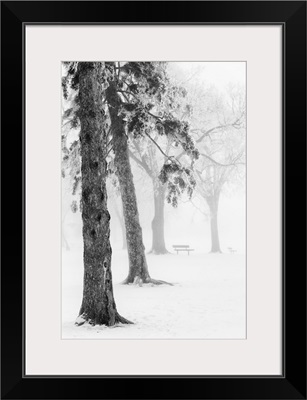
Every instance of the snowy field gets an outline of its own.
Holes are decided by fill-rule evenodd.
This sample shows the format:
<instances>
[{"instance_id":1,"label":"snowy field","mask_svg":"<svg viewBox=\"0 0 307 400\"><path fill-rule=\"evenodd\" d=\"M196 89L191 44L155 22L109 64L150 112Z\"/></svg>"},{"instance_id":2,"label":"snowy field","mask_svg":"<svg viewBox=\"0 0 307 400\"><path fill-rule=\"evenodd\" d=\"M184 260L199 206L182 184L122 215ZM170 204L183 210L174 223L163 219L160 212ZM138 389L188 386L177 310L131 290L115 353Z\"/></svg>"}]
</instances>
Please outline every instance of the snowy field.
<instances>
[{"instance_id":1,"label":"snowy field","mask_svg":"<svg viewBox=\"0 0 307 400\"><path fill-rule=\"evenodd\" d=\"M85 325L78 327L74 325L81 304L82 296L83 267L82 258L82 241L77 245L76 241L69 251L62 249L62 339L69 339L77 338L84 339L200 339L241 339L245 337L245 256L241 254L208 254L195 251L189 256L187 254L147 255L147 260L151 277L171 282L173 286L164 285L160 286L143 285L139 286L121 284L128 272L128 259L126 250L114 250L112 264L114 291L117 308L120 314L134 323L133 325L121 325L111 328L103 326L95 326Z\"/></svg>"},{"instance_id":2,"label":"snowy field","mask_svg":"<svg viewBox=\"0 0 307 400\"><path fill-rule=\"evenodd\" d=\"M122 250L122 231L112 205L114 199L110 198L109 205L111 216L112 267L114 294L118 312L135 324L112 327L83 325L79 327L74 325L81 305L83 278L83 256L82 223L80 211L73 215L70 209L71 197L63 197L63 212L65 216L63 227L63 233L68 241L71 250L62 249L62 339L78 338L83 339L177 339L245 339L246 320L245 315L246 296L245 285L246 268L245 261L245 195L238 195L231 198L225 196L220 199L219 217L220 237L223 254L210 254L210 226L208 218L200 213L190 203L182 203L175 209L169 205L165 204L165 228L166 248L174 254L160 255L147 254L151 247L152 234L150 225L153 215L152 198L141 191L138 184L137 189L141 224L149 271L152 278L167 281L174 285L151 286L147 285L140 286L120 284L128 275L128 257L127 250ZM171 247L175 244L188 244L195 250L188 256L186 252L176 255ZM236 254L230 254L228 247L235 248Z\"/></svg>"}]
</instances>

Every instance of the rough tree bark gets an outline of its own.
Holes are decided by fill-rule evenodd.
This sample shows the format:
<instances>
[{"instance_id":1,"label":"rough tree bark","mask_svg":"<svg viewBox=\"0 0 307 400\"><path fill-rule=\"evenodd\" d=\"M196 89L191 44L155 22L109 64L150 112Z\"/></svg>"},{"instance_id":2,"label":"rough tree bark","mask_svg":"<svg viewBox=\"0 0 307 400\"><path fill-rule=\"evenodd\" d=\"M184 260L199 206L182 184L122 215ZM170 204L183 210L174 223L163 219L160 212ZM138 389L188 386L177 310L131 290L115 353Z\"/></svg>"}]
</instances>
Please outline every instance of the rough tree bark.
<instances>
[{"instance_id":1,"label":"rough tree bark","mask_svg":"<svg viewBox=\"0 0 307 400\"><path fill-rule=\"evenodd\" d=\"M113 293L111 267L111 258L112 252L110 242L110 217L107 207L106 176L106 138L104 128L104 117L102 113L102 90L98 80L103 67L102 63L90 63L80 62L79 67L79 82L80 116L81 129L80 136L82 165L81 169L82 179L82 214L84 251L83 255L84 265L84 275L83 298L76 324L81 325L86 321L94 325L97 324L111 326L117 323L130 323L118 314L115 303Z\"/></svg>"},{"instance_id":2,"label":"rough tree bark","mask_svg":"<svg viewBox=\"0 0 307 400\"><path fill-rule=\"evenodd\" d=\"M214 253L221 253L219 237L218 222L218 211L219 197L219 193L217 193L212 196L207 198L206 198L209 208L210 212L210 216L211 238L211 252Z\"/></svg>"},{"instance_id":3,"label":"rough tree bark","mask_svg":"<svg viewBox=\"0 0 307 400\"><path fill-rule=\"evenodd\" d=\"M157 179L153 179L154 199L154 217L152 221L152 246L151 253L156 254L167 254L168 252L165 245L164 224L164 217L165 195L165 187L158 182L157 183Z\"/></svg>"},{"instance_id":4,"label":"rough tree bark","mask_svg":"<svg viewBox=\"0 0 307 400\"><path fill-rule=\"evenodd\" d=\"M114 153L114 164L119 183L123 206L127 243L129 262L129 273L123 284L135 283L139 284L146 283L162 284L167 282L152 279L149 274L145 253L145 248L143 244L142 231L139 220L139 216L136 196L128 149L127 136L125 130L124 122L118 114L120 109L121 101L116 90L115 82L111 82L106 91L106 96L109 107L112 129L112 142Z\"/></svg>"}]
</instances>

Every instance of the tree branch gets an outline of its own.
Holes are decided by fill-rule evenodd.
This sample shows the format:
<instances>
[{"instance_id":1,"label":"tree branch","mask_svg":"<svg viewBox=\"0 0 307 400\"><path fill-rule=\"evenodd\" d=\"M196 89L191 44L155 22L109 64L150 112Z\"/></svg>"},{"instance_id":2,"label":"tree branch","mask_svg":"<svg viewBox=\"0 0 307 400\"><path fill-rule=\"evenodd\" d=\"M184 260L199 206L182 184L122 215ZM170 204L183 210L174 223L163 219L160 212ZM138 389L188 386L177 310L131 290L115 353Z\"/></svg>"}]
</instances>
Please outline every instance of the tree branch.
<instances>
[{"instance_id":1,"label":"tree branch","mask_svg":"<svg viewBox=\"0 0 307 400\"><path fill-rule=\"evenodd\" d=\"M140 160L132 153L130 149L129 150L129 154L132 159L145 170L145 171L151 178L151 172L148 166L144 160Z\"/></svg>"},{"instance_id":2,"label":"tree branch","mask_svg":"<svg viewBox=\"0 0 307 400\"><path fill-rule=\"evenodd\" d=\"M146 172L147 172L149 176L152 176L152 170L149 166L144 157L142 154L140 147L136 140L132 142L136 149L145 168L147 168Z\"/></svg>"},{"instance_id":3,"label":"tree branch","mask_svg":"<svg viewBox=\"0 0 307 400\"><path fill-rule=\"evenodd\" d=\"M110 140L107 144L107 149L111 143L112 143L113 139L114 138L110 139Z\"/></svg>"},{"instance_id":4,"label":"tree branch","mask_svg":"<svg viewBox=\"0 0 307 400\"><path fill-rule=\"evenodd\" d=\"M238 123L241 119L243 115L243 113L241 116L236 119L233 123L227 124L221 124L211 128L208 130L204 132L200 131L204 134L201 137L196 140L197 143L201 142L205 137L210 135L213 131L229 127L234 127L238 125ZM192 131L197 131L197 129L196 129Z\"/></svg>"},{"instance_id":5,"label":"tree branch","mask_svg":"<svg viewBox=\"0 0 307 400\"><path fill-rule=\"evenodd\" d=\"M118 69L117 78L119 81L120 73L120 62L117 63L118 67L116 68L115 66L115 70Z\"/></svg>"},{"instance_id":6,"label":"tree branch","mask_svg":"<svg viewBox=\"0 0 307 400\"><path fill-rule=\"evenodd\" d=\"M227 164L223 164L218 162L209 156L203 153L200 153L200 155L211 161L213 163L220 166L225 167L240 165L245 165L245 163L241 162L234 162Z\"/></svg>"},{"instance_id":7,"label":"tree branch","mask_svg":"<svg viewBox=\"0 0 307 400\"><path fill-rule=\"evenodd\" d=\"M127 94L133 97L137 100L138 103L140 103L140 102L136 95L133 93L126 90L117 90L117 92L124 94L122 95ZM126 98L125 95L124 97Z\"/></svg>"},{"instance_id":8,"label":"tree branch","mask_svg":"<svg viewBox=\"0 0 307 400\"><path fill-rule=\"evenodd\" d=\"M145 135L151 140L164 156L165 158L170 160L173 161L175 160L177 163L181 165L181 163L177 159L176 157L167 155L157 143L154 139L152 139L150 135L145 132Z\"/></svg>"},{"instance_id":9,"label":"tree branch","mask_svg":"<svg viewBox=\"0 0 307 400\"><path fill-rule=\"evenodd\" d=\"M109 154L113 149L113 146L112 145L107 153L106 158Z\"/></svg>"}]
</instances>

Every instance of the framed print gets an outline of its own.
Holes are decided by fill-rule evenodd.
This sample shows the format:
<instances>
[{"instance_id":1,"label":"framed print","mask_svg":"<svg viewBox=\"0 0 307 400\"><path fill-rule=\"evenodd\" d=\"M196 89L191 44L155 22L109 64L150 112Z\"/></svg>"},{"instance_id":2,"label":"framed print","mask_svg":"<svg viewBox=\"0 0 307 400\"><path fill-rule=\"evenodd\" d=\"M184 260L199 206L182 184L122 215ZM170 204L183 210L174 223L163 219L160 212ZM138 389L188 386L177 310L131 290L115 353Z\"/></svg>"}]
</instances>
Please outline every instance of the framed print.
<instances>
[{"instance_id":1,"label":"framed print","mask_svg":"<svg viewBox=\"0 0 307 400\"><path fill-rule=\"evenodd\" d=\"M7 399L107 398L306 399L306 258L305 254L306 158L306 3L301 1L249 2L103 2L5 2L1 3L2 40L2 250L2 398ZM20 254L15 249L22 242Z\"/></svg>"}]
</instances>

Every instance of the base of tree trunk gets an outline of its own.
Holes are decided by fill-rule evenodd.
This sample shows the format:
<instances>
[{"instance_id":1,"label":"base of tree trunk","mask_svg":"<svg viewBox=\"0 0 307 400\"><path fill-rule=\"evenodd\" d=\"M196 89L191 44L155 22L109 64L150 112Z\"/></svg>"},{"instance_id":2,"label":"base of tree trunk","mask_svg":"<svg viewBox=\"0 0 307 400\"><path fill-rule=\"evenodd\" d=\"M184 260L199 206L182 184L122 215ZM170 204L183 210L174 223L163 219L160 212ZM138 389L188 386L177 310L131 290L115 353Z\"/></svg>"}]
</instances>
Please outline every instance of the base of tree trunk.
<instances>
[{"instance_id":1,"label":"base of tree trunk","mask_svg":"<svg viewBox=\"0 0 307 400\"><path fill-rule=\"evenodd\" d=\"M92 320L84 318L84 316L83 315L79 315L75 322L76 327L77 326L81 326L87 322L88 323L91 325L95 326L96 325L101 325L112 326L116 325L120 323L125 324L132 324L134 323L126 319L120 315L119 315L117 311L115 317L115 322L111 324L102 324L94 323Z\"/></svg>"},{"instance_id":2,"label":"base of tree trunk","mask_svg":"<svg viewBox=\"0 0 307 400\"><path fill-rule=\"evenodd\" d=\"M120 323L125 324L133 324L133 322L128 320L117 313L116 318L116 324Z\"/></svg>"},{"instance_id":3,"label":"base of tree trunk","mask_svg":"<svg viewBox=\"0 0 307 400\"><path fill-rule=\"evenodd\" d=\"M162 284L173 286L173 284L162 280L157 280L149 277L144 280L141 278L137 276L133 280L128 277L121 283L124 284L131 284L135 285L142 286L145 284L160 285L164 285Z\"/></svg>"},{"instance_id":4,"label":"base of tree trunk","mask_svg":"<svg viewBox=\"0 0 307 400\"><path fill-rule=\"evenodd\" d=\"M222 251L220 250L211 250L210 253L218 254L222 254Z\"/></svg>"},{"instance_id":5,"label":"base of tree trunk","mask_svg":"<svg viewBox=\"0 0 307 400\"><path fill-rule=\"evenodd\" d=\"M149 254L160 255L166 254L170 254L170 252L166 249L162 249L164 250L151 250L147 253Z\"/></svg>"}]
</instances>

